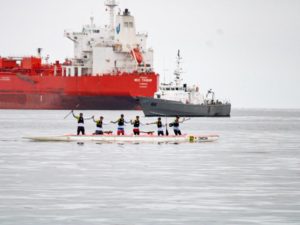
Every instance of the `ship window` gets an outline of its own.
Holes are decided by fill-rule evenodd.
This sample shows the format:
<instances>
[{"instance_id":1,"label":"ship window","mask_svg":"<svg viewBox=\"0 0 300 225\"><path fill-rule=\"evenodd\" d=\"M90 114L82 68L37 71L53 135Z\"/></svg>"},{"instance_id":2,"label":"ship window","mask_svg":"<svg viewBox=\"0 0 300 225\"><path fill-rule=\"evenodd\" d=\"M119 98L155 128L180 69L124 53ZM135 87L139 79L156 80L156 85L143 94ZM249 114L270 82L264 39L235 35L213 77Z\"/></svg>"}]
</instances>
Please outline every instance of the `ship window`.
<instances>
[{"instance_id":1,"label":"ship window","mask_svg":"<svg viewBox=\"0 0 300 225\"><path fill-rule=\"evenodd\" d=\"M171 90L169 89L171 88L166 88L167 91Z\"/></svg>"},{"instance_id":2,"label":"ship window","mask_svg":"<svg viewBox=\"0 0 300 225\"><path fill-rule=\"evenodd\" d=\"M88 69L86 68L82 68L82 75L88 75Z\"/></svg>"},{"instance_id":3,"label":"ship window","mask_svg":"<svg viewBox=\"0 0 300 225\"><path fill-rule=\"evenodd\" d=\"M63 68L63 72L62 70L63 74L63 76L67 76L66 72L66 68Z\"/></svg>"},{"instance_id":4,"label":"ship window","mask_svg":"<svg viewBox=\"0 0 300 225\"><path fill-rule=\"evenodd\" d=\"M124 22L124 26L127 27L129 27L129 23L128 22Z\"/></svg>"},{"instance_id":5,"label":"ship window","mask_svg":"<svg viewBox=\"0 0 300 225\"><path fill-rule=\"evenodd\" d=\"M74 75L77 76L78 76L78 67L75 67L74 70Z\"/></svg>"},{"instance_id":6,"label":"ship window","mask_svg":"<svg viewBox=\"0 0 300 225\"><path fill-rule=\"evenodd\" d=\"M129 22L129 27L133 28L131 27L133 27L133 22Z\"/></svg>"},{"instance_id":7,"label":"ship window","mask_svg":"<svg viewBox=\"0 0 300 225\"><path fill-rule=\"evenodd\" d=\"M157 105L157 103L153 102L151 104L152 107L156 107Z\"/></svg>"}]
</instances>

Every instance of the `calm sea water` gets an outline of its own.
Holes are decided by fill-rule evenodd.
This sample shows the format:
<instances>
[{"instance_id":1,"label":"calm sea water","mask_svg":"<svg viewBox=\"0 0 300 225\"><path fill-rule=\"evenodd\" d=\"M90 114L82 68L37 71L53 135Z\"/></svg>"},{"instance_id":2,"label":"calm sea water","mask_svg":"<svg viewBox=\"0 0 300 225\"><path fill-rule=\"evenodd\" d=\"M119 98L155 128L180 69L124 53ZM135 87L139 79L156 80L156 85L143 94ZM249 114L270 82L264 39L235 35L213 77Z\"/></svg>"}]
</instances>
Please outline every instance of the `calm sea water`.
<instances>
[{"instance_id":1,"label":"calm sea water","mask_svg":"<svg viewBox=\"0 0 300 225\"><path fill-rule=\"evenodd\" d=\"M220 135L219 141L212 143L190 144L105 144L87 143L83 144L71 143L40 143L23 140L22 137L27 136L74 133L76 129L76 122L71 116L64 120L67 111L23 111L1 110L0 118L0 225L7 225L100 225L162 225L239 224L243 225L258 224L300 224L300 110L234 110L231 118L196 118L182 125L183 133L211 133ZM107 121L118 118L119 113L110 111L84 111L85 116L104 116ZM142 112L124 112L127 119L131 119L137 114L142 116ZM93 131L95 126L91 121L87 121L86 127L89 132ZM115 130L115 125L105 127L109 130ZM154 119L142 118L145 123ZM147 127L143 129L155 130L155 127ZM132 130L128 125L127 130Z\"/></svg>"}]
</instances>

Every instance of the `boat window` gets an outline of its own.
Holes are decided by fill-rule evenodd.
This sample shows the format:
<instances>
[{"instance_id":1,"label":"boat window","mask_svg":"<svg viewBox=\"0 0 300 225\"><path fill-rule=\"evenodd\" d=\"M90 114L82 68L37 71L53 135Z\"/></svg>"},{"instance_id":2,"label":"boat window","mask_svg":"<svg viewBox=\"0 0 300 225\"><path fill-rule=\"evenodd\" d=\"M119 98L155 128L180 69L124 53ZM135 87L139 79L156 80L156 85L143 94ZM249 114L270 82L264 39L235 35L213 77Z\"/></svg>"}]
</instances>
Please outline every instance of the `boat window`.
<instances>
[{"instance_id":1,"label":"boat window","mask_svg":"<svg viewBox=\"0 0 300 225\"><path fill-rule=\"evenodd\" d=\"M157 105L157 103L153 102L151 104L152 107L156 107Z\"/></svg>"},{"instance_id":2,"label":"boat window","mask_svg":"<svg viewBox=\"0 0 300 225\"><path fill-rule=\"evenodd\" d=\"M77 76L78 76L78 67L75 67L74 70L74 75Z\"/></svg>"},{"instance_id":3,"label":"boat window","mask_svg":"<svg viewBox=\"0 0 300 225\"><path fill-rule=\"evenodd\" d=\"M133 26L133 22L129 22L129 27L132 28Z\"/></svg>"},{"instance_id":4,"label":"boat window","mask_svg":"<svg viewBox=\"0 0 300 225\"><path fill-rule=\"evenodd\" d=\"M81 74L84 75L88 75L88 69L86 68L82 68L82 70Z\"/></svg>"},{"instance_id":5,"label":"boat window","mask_svg":"<svg viewBox=\"0 0 300 225\"><path fill-rule=\"evenodd\" d=\"M128 22L124 22L124 26L127 27L129 27L129 23Z\"/></svg>"},{"instance_id":6,"label":"boat window","mask_svg":"<svg viewBox=\"0 0 300 225\"><path fill-rule=\"evenodd\" d=\"M170 89L171 88L167 88L165 89L169 91Z\"/></svg>"},{"instance_id":7,"label":"boat window","mask_svg":"<svg viewBox=\"0 0 300 225\"><path fill-rule=\"evenodd\" d=\"M180 89L176 88L177 91Z\"/></svg>"},{"instance_id":8,"label":"boat window","mask_svg":"<svg viewBox=\"0 0 300 225\"><path fill-rule=\"evenodd\" d=\"M68 76L66 68L63 68L63 72L62 70L63 74L63 76L67 76L66 77Z\"/></svg>"}]
</instances>

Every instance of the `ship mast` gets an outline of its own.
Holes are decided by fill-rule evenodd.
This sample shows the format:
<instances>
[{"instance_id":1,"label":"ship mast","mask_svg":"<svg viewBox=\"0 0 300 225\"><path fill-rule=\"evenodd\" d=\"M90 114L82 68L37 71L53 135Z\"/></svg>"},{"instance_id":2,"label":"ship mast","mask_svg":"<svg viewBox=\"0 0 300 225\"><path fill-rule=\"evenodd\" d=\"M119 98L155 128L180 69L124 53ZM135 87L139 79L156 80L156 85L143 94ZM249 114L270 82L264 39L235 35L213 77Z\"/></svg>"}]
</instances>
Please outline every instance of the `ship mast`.
<instances>
[{"instance_id":1,"label":"ship mast","mask_svg":"<svg viewBox=\"0 0 300 225\"><path fill-rule=\"evenodd\" d=\"M112 36L114 36L113 33L114 35L115 19L115 7L119 6L117 5L119 4L115 1L117 0L106 0L105 4L109 9L109 18L110 22L109 27L112 34Z\"/></svg>"},{"instance_id":2,"label":"ship mast","mask_svg":"<svg viewBox=\"0 0 300 225\"><path fill-rule=\"evenodd\" d=\"M178 52L176 62L176 70L174 71L175 79L176 86L180 86L181 84L182 79L181 78L182 71L181 64L182 56L181 58L180 50L178 50Z\"/></svg>"}]
</instances>

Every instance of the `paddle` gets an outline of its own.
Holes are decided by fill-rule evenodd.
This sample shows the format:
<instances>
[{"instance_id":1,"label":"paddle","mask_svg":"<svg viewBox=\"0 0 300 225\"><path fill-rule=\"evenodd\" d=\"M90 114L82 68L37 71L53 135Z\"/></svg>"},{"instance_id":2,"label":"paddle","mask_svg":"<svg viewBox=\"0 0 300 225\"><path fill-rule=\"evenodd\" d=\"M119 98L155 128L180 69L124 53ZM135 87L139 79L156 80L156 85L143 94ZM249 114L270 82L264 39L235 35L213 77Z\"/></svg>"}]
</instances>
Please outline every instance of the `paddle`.
<instances>
[{"instance_id":1,"label":"paddle","mask_svg":"<svg viewBox=\"0 0 300 225\"><path fill-rule=\"evenodd\" d=\"M152 131L140 131L140 133L151 135L152 135L156 132Z\"/></svg>"},{"instance_id":2,"label":"paddle","mask_svg":"<svg viewBox=\"0 0 300 225\"><path fill-rule=\"evenodd\" d=\"M190 116L189 118L184 118L183 122L191 120Z\"/></svg>"},{"instance_id":3,"label":"paddle","mask_svg":"<svg viewBox=\"0 0 300 225\"><path fill-rule=\"evenodd\" d=\"M167 116L165 117L166 119L166 136L169 136L168 127Z\"/></svg>"},{"instance_id":4,"label":"paddle","mask_svg":"<svg viewBox=\"0 0 300 225\"><path fill-rule=\"evenodd\" d=\"M72 114L73 110L72 110L63 118L66 119L67 118ZM79 106L79 105L78 103L75 107L76 110Z\"/></svg>"}]
</instances>

